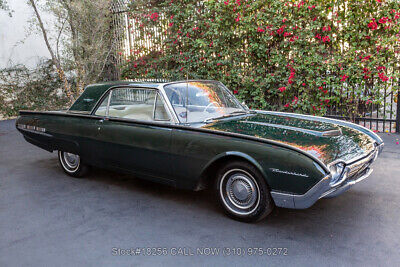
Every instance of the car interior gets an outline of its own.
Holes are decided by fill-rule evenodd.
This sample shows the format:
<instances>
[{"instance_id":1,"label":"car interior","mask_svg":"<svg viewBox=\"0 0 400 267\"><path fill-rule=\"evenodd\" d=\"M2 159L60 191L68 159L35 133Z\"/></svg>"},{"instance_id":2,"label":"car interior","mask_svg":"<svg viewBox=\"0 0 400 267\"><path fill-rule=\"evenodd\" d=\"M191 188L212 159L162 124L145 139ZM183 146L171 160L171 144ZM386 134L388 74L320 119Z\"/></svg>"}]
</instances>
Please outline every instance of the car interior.
<instances>
[{"instance_id":1,"label":"car interior","mask_svg":"<svg viewBox=\"0 0 400 267\"><path fill-rule=\"evenodd\" d=\"M103 116L107 115L107 107L109 102L108 116L111 117L124 118L149 121L168 121L170 120L161 97L154 89L144 89L122 88L112 90L110 101L108 96L105 98L100 106L95 113L97 115Z\"/></svg>"}]
</instances>

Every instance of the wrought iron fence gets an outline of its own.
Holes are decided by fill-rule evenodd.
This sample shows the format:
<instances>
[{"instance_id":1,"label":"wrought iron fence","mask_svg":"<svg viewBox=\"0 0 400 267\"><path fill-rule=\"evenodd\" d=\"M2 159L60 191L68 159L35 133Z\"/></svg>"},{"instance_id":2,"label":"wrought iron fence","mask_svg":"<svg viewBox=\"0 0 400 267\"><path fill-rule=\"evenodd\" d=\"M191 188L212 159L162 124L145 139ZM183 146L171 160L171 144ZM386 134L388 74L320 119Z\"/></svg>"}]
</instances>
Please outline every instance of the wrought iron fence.
<instances>
[{"instance_id":1,"label":"wrought iron fence","mask_svg":"<svg viewBox=\"0 0 400 267\"><path fill-rule=\"evenodd\" d=\"M378 92L384 96L373 95L374 90L370 90L366 87L363 94L371 99L382 99L381 103L368 103L355 98L354 87L344 87L339 89L341 101L332 104L329 108L326 117L352 121L363 126L375 131L381 132L400 133L400 81L391 80L383 90ZM147 51L161 50L162 42L166 36L162 33L166 30L167 25L160 24L158 27L152 26L153 35L149 36L143 36L143 31L140 30L140 26L135 20L132 11L128 11L127 5L128 1L124 0L117 0L113 2L112 11L114 14L115 37L118 42L118 48L116 52L116 56L118 64L124 63L129 56L143 56ZM352 114L358 114L352 117L348 116L349 102L352 106L353 111ZM330 97L337 91L336 88L328 88ZM165 82L165 79L152 79L153 82ZM399 90L393 90L397 82ZM348 101L350 99L354 100L354 102ZM163 14L158 15L163 17Z\"/></svg>"},{"instance_id":2,"label":"wrought iron fence","mask_svg":"<svg viewBox=\"0 0 400 267\"><path fill-rule=\"evenodd\" d=\"M398 82L400 88L400 81L397 81L392 80L383 90L379 91L380 96L375 95L370 91L374 92L376 90L369 90L366 87L364 93L371 99L382 99L382 101L375 103L370 100L364 101L354 98L354 88L350 89L342 88L342 93L341 97L342 101L335 103L330 106L326 115L324 116L328 117L352 121L365 127L377 132L400 133L400 108L400 97L399 90L391 90L396 87L395 83ZM350 102L353 106L355 116L350 118L348 110L349 106L345 104ZM335 89L333 88L329 88L329 94L332 95ZM353 103L348 101L350 98L354 99Z\"/></svg>"}]
</instances>

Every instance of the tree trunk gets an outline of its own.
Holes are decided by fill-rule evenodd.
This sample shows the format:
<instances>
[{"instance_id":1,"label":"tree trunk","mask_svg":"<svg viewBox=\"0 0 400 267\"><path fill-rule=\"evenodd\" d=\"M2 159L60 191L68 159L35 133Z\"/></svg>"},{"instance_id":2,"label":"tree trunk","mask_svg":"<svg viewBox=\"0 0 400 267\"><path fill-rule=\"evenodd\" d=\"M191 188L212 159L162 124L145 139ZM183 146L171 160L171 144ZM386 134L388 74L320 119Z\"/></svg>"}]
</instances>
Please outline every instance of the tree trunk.
<instances>
[{"instance_id":1,"label":"tree trunk","mask_svg":"<svg viewBox=\"0 0 400 267\"><path fill-rule=\"evenodd\" d=\"M43 36L45 42L52 59L53 63L55 66L61 80L63 81L64 85L64 90L71 102L75 101L74 100L74 95L72 94L71 87L62 68L61 64L57 57L55 55L52 48L51 47L48 39L46 30L45 29L39 13L35 3L34 0L29 0L30 3L32 7L33 8L38 21L39 26L42 32Z\"/></svg>"}]
</instances>

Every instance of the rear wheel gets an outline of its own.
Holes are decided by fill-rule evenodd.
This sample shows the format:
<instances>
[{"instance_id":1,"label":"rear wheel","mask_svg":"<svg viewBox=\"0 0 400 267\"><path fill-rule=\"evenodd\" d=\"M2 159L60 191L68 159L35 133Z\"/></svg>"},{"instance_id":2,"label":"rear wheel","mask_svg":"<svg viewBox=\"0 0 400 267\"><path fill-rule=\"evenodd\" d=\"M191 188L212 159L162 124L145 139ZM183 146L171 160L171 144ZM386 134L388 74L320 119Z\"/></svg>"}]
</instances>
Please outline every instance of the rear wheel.
<instances>
[{"instance_id":1,"label":"rear wheel","mask_svg":"<svg viewBox=\"0 0 400 267\"><path fill-rule=\"evenodd\" d=\"M258 170L250 164L240 161L235 161L227 164L219 170L216 188L217 196L223 208L229 216L237 220L248 222L253 222L258 221L266 217L272 210L274 206L266 182Z\"/></svg>"},{"instance_id":2,"label":"rear wheel","mask_svg":"<svg viewBox=\"0 0 400 267\"><path fill-rule=\"evenodd\" d=\"M60 164L65 173L66 173L71 176L78 178L82 177L88 172L89 168L87 165L82 163L80 156L75 154L62 151L58 151L58 156Z\"/></svg>"}]
</instances>

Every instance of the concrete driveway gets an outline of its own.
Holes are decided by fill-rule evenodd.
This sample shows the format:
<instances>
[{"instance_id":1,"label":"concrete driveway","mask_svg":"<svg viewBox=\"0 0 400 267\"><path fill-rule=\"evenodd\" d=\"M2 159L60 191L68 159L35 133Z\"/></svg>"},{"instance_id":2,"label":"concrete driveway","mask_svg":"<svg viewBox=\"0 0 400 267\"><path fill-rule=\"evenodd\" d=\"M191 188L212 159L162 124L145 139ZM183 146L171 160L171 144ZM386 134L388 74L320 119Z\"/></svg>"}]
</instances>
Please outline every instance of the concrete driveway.
<instances>
[{"instance_id":1,"label":"concrete driveway","mask_svg":"<svg viewBox=\"0 0 400 267\"><path fill-rule=\"evenodd\" d=\"M276 208L266 220L256 224L246 224L231 220L222 213L210 192L189 192L155 184L125 175L101 170L94 170L87 179L75 179L65 175L58 165L56 153L49 153L27 143L15 129L15 120L0 122L0 266L104 266L177 265L226 266L243 265L284 265L291 264L311 266L318 265L400 265L400 145L395 144L398 135L383 134L386 144L385 150L374 166L374 172L370 177L338 198L321 200L308 210L293 210ZM271 248L266 255L238 256L245 250L248 255L249 249L253 252L263 249ZM200 251L210 254L209 248L217 255L200 255ZM272 248L284 248L278 256L278 251ZM128 253L132 247L133 253L129 255L120 255Z\"/></svg>"}]
</instances>

